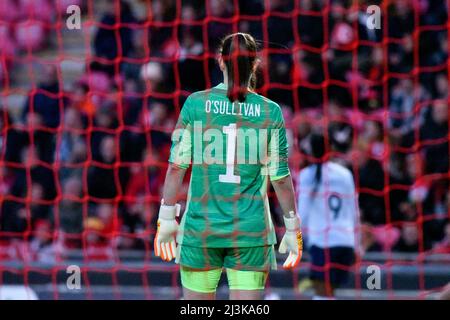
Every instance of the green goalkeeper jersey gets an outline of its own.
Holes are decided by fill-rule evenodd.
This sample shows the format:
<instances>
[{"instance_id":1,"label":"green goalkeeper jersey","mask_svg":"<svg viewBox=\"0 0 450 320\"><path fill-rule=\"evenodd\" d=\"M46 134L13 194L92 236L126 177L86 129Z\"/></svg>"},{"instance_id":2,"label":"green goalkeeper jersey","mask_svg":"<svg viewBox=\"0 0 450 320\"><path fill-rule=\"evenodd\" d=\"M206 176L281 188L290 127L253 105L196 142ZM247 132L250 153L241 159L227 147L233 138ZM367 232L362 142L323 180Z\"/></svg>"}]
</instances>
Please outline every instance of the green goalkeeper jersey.
<instances>
[{"instance_id":1,"label":"green goalkeeper jersey","mask_svg":"<svg viewBox=\"0 0 450 320\"><path fill-rule=\"evenodd\" d=\"M268 179L275 180L290 175L287 160L288 147L283 117L279 104L250 91L243 103L236 101L232 103L227 96L226 85L222 83L208 90L193 93L187 99L181 111L177 125L172 135L172 146L169 162L183 168L192 166L192 170L186 209L181 222L177 243L190 246L218 248L233 247L250 247L276 244L274 228L271 219L267 191Z\"/></svg>"}]
</instances>

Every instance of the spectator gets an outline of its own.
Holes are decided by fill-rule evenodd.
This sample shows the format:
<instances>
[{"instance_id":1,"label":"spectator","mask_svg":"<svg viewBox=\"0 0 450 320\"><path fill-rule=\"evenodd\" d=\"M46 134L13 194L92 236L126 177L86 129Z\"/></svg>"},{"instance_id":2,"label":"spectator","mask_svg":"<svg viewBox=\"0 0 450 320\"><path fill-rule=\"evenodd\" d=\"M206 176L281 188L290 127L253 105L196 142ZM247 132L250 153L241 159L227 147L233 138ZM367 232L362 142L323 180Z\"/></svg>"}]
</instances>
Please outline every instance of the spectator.
<instances>
[{"instance_id":1,"label":"spectator","mask_svg":"<svg viewBox=\"0 0 450 320\"><path fill-rule=\"evenodd\" d=\"M408 174L406 169L407 163L404 155L399 153L391 154L389 169L389 184L397 186L390 188L389 197L391 213L391 221L395 222L398 221L411 220L416 218L416 211L408 197L409 191L404 188L412 185L411 177Z\"/></svg>"},{"instance_id":2,"label":"spectator","mask_svg":"<svg viewBox=\"0 0 450 320\"><path fill-rule=\"evenodd\" d=\"M148 86L150 91L160 91L164 84L164 78L162 65L160 63L152 61L142 66L140 75L143 80L145 81Z\"/></svg>"},{"instance_id":3,"label":"spectator","mask_svg":"<svg viewBox=\"0 0 450 320\"><path fill-rule=\"evenodd\" d=\"M145 154L143 162L145 166L139 165L133 165L131 168L131 176L126 189L126 197L131 206L132 206L135 200L136 202L138 197L143 197L149 194L150 196L159 197L160 186L164 179L164 174L160 166L162 158L155 149L148 149Z\"/></svg>"},{"instance_id":4,"label":"spectator","mask_svg":"<svg viewBox=\"0 0 450 320\"><path fill-rule=\"evenodd\" d=\"M336 101L332 100L329 104L328 109L328 117L330 118L329 131L329 135L330 143L333 147L334 151L342 153L346 153L350 148L352 143L353 133L353 128L349 120L345 115L344 110Z\"/></svg>"},{"instance_id":5,"label":"spectator","mask_svg":"<svg viewBox=\"0 0 450 320\"><path fill-rule=\"evenodd\" d=\"M93 116L95 112L96 107L89 93L89 87L86 83L82 82L75 83L71 104L72 106L83 114L89 117Z\"/></svg>"},{"instance_id":6,"label":"spectator","mask_svg":"<svg viewBox=\"0 0 450 320\"><path fill-rule=\"evenodd\" d=\"M8 162L21 163L21 153L23 149L28 143L28 135L24 130L20 130L13 126L15 125L11 116L7 109L0 106L0 149L4 154L4 160Z\"/></svg>"},{"instance_id":7,"label":"spectator","mask_svg":"<svg viewBox=\"0 0 450 320\"><path fill-rule=\"evenodd\" d=\"M220 40L226 35L232 31L232 22L227 22L211 21L208 25L208 36L209 52L214 53L217 49L220 43ZM217 0L213 0L208 2L209 6L209 13L212 17L221 18L229 18L233 15L233 11L232 2Z\"/></svg>"},{"instance_id":8,"label":"spectator","mask_svg":"<svg viewBox=\"0 0 450 320\"><path fill-rule=\"evenodd\" d=\"M106 241L113 239L117 234L120 229L120 220L115 213L115 209L113 205L109 203L102 203L97 206L95 216L99 219L103 226L100 233L101 237Z\"/></svg>"},{"instance_id":9,"label":"spectator","mask_svg":"<svg viewBox=\"0 0 450 320\"><path fill-rule=\"evenodd\" d=\"M139 89L139 85L135 79L127 78L124 82L124 96L122 102L122 113L123 111L122 118L125 125L130 126L134 126L137 124L139 115L142 110L144 101L141 97L142 93Z\"/></svg>"},{"instance_id":10,"label":"spectator","mask_svg":"<svg viewBox=\"0 0 450 320\"><path fill-rule=\"evenodd\" d=\"M308 14L305 14L308 12L320 11L320 6L317 1L311 0L300 1L300 8L306 13L304 14L300 14L298 20L298 27L301 41L305 44L318 48L322 46L323 42L323 22L322 17Z\"/></svg>"},{"instance_id":11,"label":"spectator","mask_svg":"<svg viewBox=\"0 0 450 320\"><path fill-rule=\"evenodd\" d=\"M81 163L87 159L85 140L86 142L86 136L82 133L84 129L84 124L83 124L81 115L79 110L74 108L69 108L65 110L64 119L64 130L62 136L59 153L59 160L63 163L72 164Z\"/></svg>"},{"instance_id":12,"label":"spectator","mask_svg":"<svg viewBox=\"0 0 450 320\"><path fill-rule=\"evenodd\" d=\"M113 254L113 250L116 246L117 242L117 233L120 229L121 223L115 214L115 207L110 203L100 203L95 208L93 216L86 218L84 222L85 238L86 248L85 246L85 251L90 260L103 260L112 258Z\"/></svg>"},{"instance_id":13,"label":"spectator","mask_svg":"<svg viewBox=\"0 0 450 320\"><path fill-rule=\"evenodd\" d=\"M445 226L444 233L445 231L444 236L442 240L434 245L433 249L433 253L448 254L450 254L450 222L446 222L448 223Z\"/></svg>"},{"instance_id":14,"label":"spectator","mask_svg":"<svg viewBox=\"0 0 450 320\"><path fill-rule=\"evenodd\" d=\"M202 90L205 86L205 80L201 77L191 77L190 75L203 69L203 62L197 58L202 54L204 49L202 43L196 38L195 33L195 29L191 28L186 28L183 33L183 36L180 42L179 63L180 85L187 90L194 91Z\"/></svg>"},{"instance_id":15,"label":"spectator","mask_svg":"<svg viewBox=\"0 0 450 320\"><path fill-rule=\"evenodd\" d=\"M29 185L28 177L31 177L31 185L36 182L42 186L45 186L43 193L43 200L54 200L56 196L56 187L55 172L51 169L38 163L37 151L32 146L24 148L21 154L21 161L24 166L16 169L14 171L15 178L14 183L11 189L11 194L17 197L25 198L29 190L28 191Z\"/></svg>"},{"instance_id":16,"label":"spectator","mask_svg":"<svg viewBox=\"0 0 450 320\"><path fill-rule=\"evenodd\" d=\"M59 95L60 90L56 67L49 65L43 65L40 82L38 86L38 90L33 90L29 95L22 112L22 120L28 127L32 129L33 139L38 151L39 159L46 162L53 162L54 158L55 144L55 134L44 129L54 129L58 127L60 123L60 114L64 107L66 100Z\"/></svg>"},{"instance_id":17,"label":"spectator","mask_svg":"<svg viewBox=\"0 0 450 320\"><path fill-rule=\"evenodd\" d=\"M63 233L62 236L64 246L71 248L81 246L81 237L83 216L82 187L80 177L73 176L64 181L63 186L63 195L59 205L59 225Z\"/></svg>"},{"instance_id":18,"label":"spectator","mask_svg":"<svg viewBox=\"0 0 450 320\"><path fill-rule=\"evenodd\" d=\"M112 248L110 240L102 236L103 231L105 226L99 217L88 217L84 222L84 236L83 247L84 257L91 261L103 261L111 259L113 256Z\"/></svg>"},{"instance_id":19,"label":"spectator","mask_svg":"<svg viewBox=\"0 0 450 320\"><path fill-rule=\"evenodd\" d=\"M14 182L14 177L13 173L8 167L4 166L0 166L0 196L3 197L9 194L11 189Z\"/></svg>"},{"instance_id":20,"label":"spectator","mask_svg":"<svg viewBox=\"0 0 450 320\"><path fill-rule=\"evenodd\" d=\"M362 226L362 232L361 237L362 245L361 243L362 250L364 253L369 252L378 252L383 251L383 248L380 243L377 242L376 238L373 234L370 223L366 225Z\"/></svg>"},{"instance_id":21,"label":"spectator","mask_svg":"<svg viewBox=\"0 0 450 320\"><path fill-rule=\"evenodd\" d=\"M99 158L100 164L91 166L88 175L88 191L90 196L93 197L105 199L112 199L117 196L118 188L118 182L116 182L116 178L115 169L113 168L116 158L116 142L114 136L106 136L100 141L99 154Z\"/></svg>"},{"instance_id":22,"label":"spectator","mask_svg":"<svg viewBox=\"0 0 450 320\"><path fill-rule=\"evenodd\" d=\"M47 220L44 219L36 221L33 234L33 238L30 243L29 249L32 256L31 259L46 263L52 262L55 260L53 240L52 233L52 224Z\"/></svg>"},{"instance_id":23,"label":"spectator","mask_svg":"<svg viewBox=\"0 0 450 320\"><path fill-rule=\"evenodd\" d=\"M402 38L406 34L411 34L414 29L414 19L411 2L404 0L399 0L392 3L389 7L389 11L390 11L388 24L389 28L389 37Z\"/></svg>"},{"instance_id":24,"label":"spectator","mask_svg":"<svg viewBox=\"0 0 450 320\"><path fill-rule=\"evenodd\" d=\"M365 120L363 126L363 130L359 138L360 143L366 143L370 156L381 161L383 160L386 152L386 146L384 142L384 136L383 127L381 122L373 120Z\"/></svg>"},{"instance_id":25,"label":"spectator","mask_svg":"<svg viewBox=\"0 0 450 320\"><path fill-rule=\"evenodd\" d=\"M152 128L151 135L151 139L153 146L158 147L162 146L169 143L171 130L174 128L175 124L173 120L168 117L168 110L167 106L160 102L156 102L151 105L149 110L147 119L144 118L150 128Z\"/></svg>"},{"instance_id":26,"label":"spectator","mask_svg":"<svg viewBox=\"0 0 450 320\"><path fill-rule=\"evenodd\" d=\"M111 136L111 132L118 127L117 110L117 104L113 101L108 100L103 103L96 111L94 122L95 129L93 131L91 135L91 141L92 159L96 161L102 161L101 156L100 144L103 139L108 136Z\"/></svg>"},{"instance_id":27,"label":"spectator","mask_svg":"<svg viewBox=\"0 0 450 320\"><path fill-rule=\"evenodd\" d=\"M107 1L105 11L100 21L100 25L94 37L93 45L96 57L107 59L110 60L101 64L104 64L103 69L112 76L114 76L115 68L113 60L117 58L129 57L133 52L133 30L128 24L137 23L130 6L128 2L122 0L118 2L114 1ZM118 37L117 37L115 28L111 28L117 23L121 24L118 30Z\"/></svg>"},{"instance_id":28,"label":"spectator","mask_svg":"<svg viewBox=\"0 0 450 320\"><path fill-rule=\"evenodd\" d=\"M384 172L380 162L369 157L367 150L367 146L360 146L361 150L357 151L358 166L359 174L354 176L359 177L359 184L360 191L359 202L362 218L365 222L376 225L386 223L385 205L383 192L385 183L384 178Z\"/></svg>"},{"instance_id":29,"label":"spectator","mask_svg":"<svg viewBox=\"0 0 450 320\"><path fill-rule=\"evenodd\" d=\"M150 28L148 32L149 38L149 44L153 51L152 56L162 56L163 54L164 46L169 39L171 38L172 34L172 28L168 26L164 26L159 24L151 24ZM151 17L153 21L161 22L165 22L172 21L175 17L176 12L175 1L171 0L157 0L151 2Z\"/></svg>"},{"instance_id":30,"label":"spectator","mask_svg":"<svg viewBox=\"0 0 450 320\"><path fill-rule=\"evenodd\" d=\"M448 82L448 78L446 74L445 73L441 73L435 77L435 83L434 98L439 99L447 99L448 95L448 86L449 88Z\"/></svg>"},{"instance_id":31,"label":"spectator","mask_svg":"<svg viewBox=\"0 0 450 320\"><path fill-rule=\"evenodd\" d=\"M30 204L31 216L31 220L33 225L38 221L44 220L50 222L54 222L53 216L51 208L48 204L44 203L44 186L39 183L33 183L31 187L31 200Z\"/></svg>"},{"instance_id":32,"label":"spectator","mask_svg":"<svg viewBox=\"0 0 450 320\"><path fill-rule=\"evenodd\" d=\"M406 223L402 225L401 233L401 237L397 244L393 248L394 251L414 253L415 252L419 252L421 248L419 244L419 233L417 225L414 223Z\"/></svg>"},{"instance_id":33,"label":"spectator","mask_svg":"<svg viewBox=\"0 0 450 320\"><path fill-rule=\"evenodd\" d=\"M53 219L50 212L51 210L49 205L43 203L44 197L44 190L43 185L35 182L31 185L29 206L22 202L9 201L5 201L2 207L1 223L3 231L21 233L34 230L35 223L39 220L44 220L50 223Z\"/></svg>"},{"instance_id":34,"label":"spectator","mask_svg":"<svg viewBox=\"0 0 450 320\"><path fill-rule=\"evenodd\" d=\"M270 44L267 44L271 47L279 48L280 47L292 47L294 38L293 33L293 29L292 20L288 18L274 15L270 15L268 19L267 24L269 29L273 31L269 33L269 38ZM270 2L270 12L290 12L293 8L293 2L286 0L275 0Z\"/></svg>"},{"instance_id":35,"label":"spectator","mask_svg":"<svg viewBox=\"0 0 450 320\"><path fill-rule=\"evenodd\" d=\"M408 79L403 79L405 80L400 80L398 84L393 88L392 93L390 109L391 113L390 122L390 127L394 132L398 132L401 134L405 134L411 131L414 118L413 109L415 101L414 98L414 89L412 81Z\"/></svg>"},{"instance_id":36,"label":"spectator","mask_svg":"<svg viewBox=\"0 0 450 320\"><path fill-rule=\"evenodd\" d=\"M431 179L431 185L428 196L423 205L423 213L424 217L423 228L423 241L426 249L430 249L437 242L441 240L445 232L445 226L447 222L449 209L448 205L449 189L449 184L448 179Z\"/></svg>"},{"instance_id":37,"label":"spectator","mask_svg":"<svg viewBox=\"0 0 450 320\"><path fill-rule=\"evenodd\" d=\"M123 116L122 118L126 126L119 136L120 150L120 162L124 163L141 161L143 152L144 152L147 141L145 133L145 128L139 116L142 114L143 99L137 97L138 93L137 94L136 82L130 79L125 81L125 93L126 95L123 100L122 106ZM120 177L123 188L126 184L129 176L128 167L120 167Z\"/></svg>"},{"instance_id":38,"label":"spectator","mask_svg":"<svg viewBox=\"0 0 450 320\"><path fill-rule=\"evenodd\" d=\"M425 152L427 161L426 166L426 173L445 173L449 171L449 148L448 135L449 131L448 124L448 104L446 100L436 100L433 104L430 112L427 116L424 123L420 129L420 138L422 143L429 142L433 142L428 145L422 144Z\"/></svg>"}]
</instances>

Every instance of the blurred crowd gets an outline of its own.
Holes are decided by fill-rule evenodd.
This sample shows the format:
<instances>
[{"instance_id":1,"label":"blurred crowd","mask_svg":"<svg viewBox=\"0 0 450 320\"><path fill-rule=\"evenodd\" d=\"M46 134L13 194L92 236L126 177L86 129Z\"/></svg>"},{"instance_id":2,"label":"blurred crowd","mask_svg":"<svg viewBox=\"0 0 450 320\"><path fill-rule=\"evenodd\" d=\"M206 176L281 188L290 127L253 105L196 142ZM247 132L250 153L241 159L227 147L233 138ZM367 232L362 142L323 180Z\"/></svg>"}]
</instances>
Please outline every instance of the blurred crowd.
<instances>
[{"instance_id":1,"label":"blurred crowd","mask_svg":"<svg viewBox=\"0 0 450 320\"><path fill-rule=\"evenodd\" d=\"M356 8L350 0L330 0L329 12L324 0L285 0L207 1L208 5L190 0L114 1L105 0L91 39L91 58L87 60L84 75L71 84L63 83L57 65L47 64L41 66L38 83L30 90L19 116L13 116L6 107L0 109L0 245L10 249L11 243L19 243L28 250L1 250L0 258L26 253L32 258L49 257L56 251L62 254L69 248L84 248L88 256L101 258L111 254L110 248L150 250L170 147L170 135L187 94L220 83L222 75L215 61L219 41L225 35L235 31L250 32L259 42L261 63L256 90L282 105L288 129L291 169L294 175L308 163L310 133L325 127L333 158L352 169L359 192L364 247L366 251L433 252L450 253L449 135L447 2L436 0L409 1L405 0L369 1L383 7L382 29L368 30L365 0ZM12 51L0 50L3 90L9 75L15 71L14 55L27 56L27 44L20 44L15 32L32 2L23 0L5 0L21 14L7 19L2 15L5 11L0 4L0 39L8 39ZM57 46L45 42L45 34L33 50L60 50ZM275 221L279 223L277 199L271 198ZM59 15L39 20L45 24L55 22ZM187 193L187 180L181 193ZM53 1L36 1L49 4Z\"/></svg>"}]
</instances>

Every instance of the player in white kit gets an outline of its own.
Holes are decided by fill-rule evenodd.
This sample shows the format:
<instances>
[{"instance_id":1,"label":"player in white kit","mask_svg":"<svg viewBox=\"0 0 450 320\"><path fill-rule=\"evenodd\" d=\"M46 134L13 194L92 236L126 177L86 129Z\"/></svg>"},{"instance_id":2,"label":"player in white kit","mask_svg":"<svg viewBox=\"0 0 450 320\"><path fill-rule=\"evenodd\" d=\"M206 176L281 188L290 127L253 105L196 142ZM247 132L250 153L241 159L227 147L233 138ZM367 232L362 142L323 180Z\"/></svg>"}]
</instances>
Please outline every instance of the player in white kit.
<instances>
[{"instance_id":1,"label":"player in white kit","mask_svg":"<svg viewBox=\"0 0 450 320\"><path fill-rule=\"evenodd\" d=\"M334 289L345 282L354 263L355 249L359 246L357 234L359 227L358 199L353 178L351 171L339 164L329 161L324 137L314 133L311 137L311 153L317 162L303 169L299 174L297 189L298 195L298 206L304 235L311 259L311 270L310 275L315 291L315 298L320 299L334 297Z\"/></svg>"}]
</instances>

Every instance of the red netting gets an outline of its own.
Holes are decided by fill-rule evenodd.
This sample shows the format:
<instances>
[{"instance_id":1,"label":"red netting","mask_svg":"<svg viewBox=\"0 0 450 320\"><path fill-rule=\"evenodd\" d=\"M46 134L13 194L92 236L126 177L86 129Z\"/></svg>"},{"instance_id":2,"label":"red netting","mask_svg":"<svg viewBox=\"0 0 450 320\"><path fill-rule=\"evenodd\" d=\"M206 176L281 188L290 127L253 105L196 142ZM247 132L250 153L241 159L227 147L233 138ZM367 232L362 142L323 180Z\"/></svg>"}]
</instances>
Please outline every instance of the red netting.
<instances>
[{"instance_id":1,"label":"red netting","mask_svg":"<svg viewBox=\"0 0 450 320\"><path fill-rule=\"evenodd\" d=\"M153 259L152 242L170 146L170 137L183 102L190 93L219 84L222 75L215 62L217 45L224 35L239 31L251 33L259 41L261 62L257 91L283 106L290 142L290 167L294 177L311 160L307 155L309 134L316 125L326 128L326 138L333 146L331 152L353 171L361 208L363 245L367 253L350 269L355 278L337 295L344 297L423 298L449 281L450 225L449 173L448 88L450 61L448 57L448 14L450 1L419 0L403 1L296 0L204 1L173 0L161 1L3 0L0 4L0 72L1 84L0 185L0 285L23 284L31 286L40 298L173 298L180 297L178 267ZM307 256L296 272L275 271L271 276L268 291L290 298L306 297L310 294L307 273L310 266ZM382 291L369 291L366 286L367 266L378 264L382 271ZM381 7L381 29L369 30L366 25L366 8L370 3ZM81 290L68 290L66 269L71 263L81 268L82 286ZM78 5L81 13L81 29L68 29L68 5ZM271 196L274 219L282 232L278 202ZM186 195L187 183L180 193Z\"/></svg>"}]
</instances>

